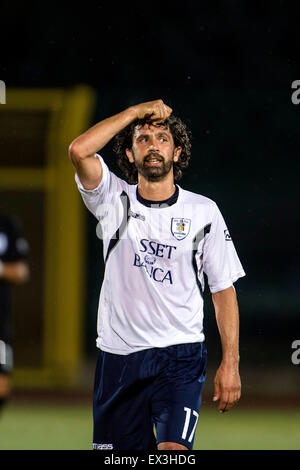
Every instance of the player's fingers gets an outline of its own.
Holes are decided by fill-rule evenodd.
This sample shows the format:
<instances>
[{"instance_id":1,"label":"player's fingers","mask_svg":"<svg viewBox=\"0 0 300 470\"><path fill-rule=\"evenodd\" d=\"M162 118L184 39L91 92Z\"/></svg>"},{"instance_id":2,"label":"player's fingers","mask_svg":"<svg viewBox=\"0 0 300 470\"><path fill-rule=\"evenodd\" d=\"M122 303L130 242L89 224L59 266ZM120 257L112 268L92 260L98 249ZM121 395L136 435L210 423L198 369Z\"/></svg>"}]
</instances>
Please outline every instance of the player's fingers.
<instances>
[{"instance_id":1,"label":"player's fingers","mask_svg":"<svg viewBox=\"0 0 300 470\"><path fill-rule=\"evenodd\" d=\"M172 111L172 109L166 105L164 105L164 120L166 120L170 115Z\"/></svg>"},{"instance_id":2,"label":"player's fingers","mask_svg":"<svg viewBox=\"0 0 300 470\"><path fill-rule=\"evenodd\" d=\"M160 121L164 120L164 106L162 102L161 103L159 102L154 106L153 111L151 117L152 120L155 121Z\"/></svg>"},{"instance_id":3,"label":"player's fingers","mask_svg":"<svg viewBox=\"0 0 300 470\"><path fill-rule=\"evenodd\" d=\"M220 398L220 390L219 385L220 384L216 383L214 385L214 392L212 400L215 402L219 400Z\"/></svg>"},{"instance_id":4,"label":"player's fingers","mask_svg":"<svg viewBox=\"0 0 300 470\"><path fill-rule=\"evenodd\" d=\"M235 405L239 400L241 395L241 389L240 385L238 386L236 386L230 393L229 399L230 401L231 407Z\"/></svg>"},{"instance_id":5,"label":"player's fingers","mask_svg":"<svg viewBox=\"0 0 300 470\"><path fill-rule=\"evenodd\" d=\"M230 394L227 400L225 405L222 410L223 414L225 412L228 412L234 404L234 402L231 397Z\"/></svg>"},{"instance_id":6,"label":"player's fingers","mask_svg":"<svg viewBox=\"0 0 300 470\"><path fill-rule=\"evenodd\" d=\"M229 398L229 392L225 392L223 391L220 398L219 406L218 408L219 412L226 412L228 410Z\"/></svg>"},{"instance_id":7,"label":"player's fingers","mask_svg":"<svg viewBox=\"0 0 300 470\"><path fill-rule=\"evenodd\" d=\"M158 100L154 108L154 112L152 118L153 120L162 121L166 120L168 118L172 111L172 109L166 105L164 103L162 100Z\"/></svg>"},{"instance_id":8,"label":"player's fingers","mask_svg":"<svg viewBox=\"0 0 300 470\"><path fill-rule=\"evenodd\" d=\"M228 393L225 406L224 406L220 404L220 411L224 412L228 411L238 402L240 394L236 391L232 391Z\"/></svg>"},{"instance_id":9,"label":"player's fingers","mask_svg":"<svg viewBox=\"0 0 300 470\"><path fill-rule=\"evenodd\" d=\"M154 105L152 110L151 119L154 121L164 121L169 117L172 112L172 109L161 100L154 101Z\"/></svg>"},{"instance_id":10,"label":"player's fingers","mask_svg":"<svg viewBox=\"0 0 300 470\"><path fill-rule=\"evenodd\" d=\"M214 382L214 386L213 401L217 401L220 397L220 390L219 383L215 378Z\"/></svg>"},{"instance_id":11,"label":"player's fingers","mask_svg":"<svg viewBox=\"0 0 300 470\"><path fill-rule=\"evenodd\" d=\"M167 115L168 118L171 114L173 110L169 106L165 105L165 108Z\"/></svg>"},{"instance_id":12,"label":"player's fingers","mask_svg":"<svg viewBox=\"0 0 300 470\"><path fill-rule=\"evenodd\" d=\"M241 395L240 391L238 391L234 393L233 396L232 401L232 405L230 406L233 406L237 404L239 400Z\"/></svg>"}]
</instances>

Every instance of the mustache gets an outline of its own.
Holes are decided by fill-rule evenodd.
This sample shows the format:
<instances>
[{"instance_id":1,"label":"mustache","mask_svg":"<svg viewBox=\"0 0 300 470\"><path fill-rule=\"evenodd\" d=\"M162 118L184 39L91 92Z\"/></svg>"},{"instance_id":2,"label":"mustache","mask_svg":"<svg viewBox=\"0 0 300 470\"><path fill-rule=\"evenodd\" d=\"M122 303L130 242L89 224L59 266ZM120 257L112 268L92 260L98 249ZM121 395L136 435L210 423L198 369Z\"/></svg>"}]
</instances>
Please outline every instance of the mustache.
<instances>
[{"instance_id":1,"label":"mustache","mask_svg":"<svg viewBox=\"0 0 300 470\"><path fill-rule=\"evenodd\" d=\"M149 161L150 159L154 157L161 161L165 160L164 159L159 153L155 152L149 152L147 156L144 159L145 162Z\"/></svg>"}]
</instances>

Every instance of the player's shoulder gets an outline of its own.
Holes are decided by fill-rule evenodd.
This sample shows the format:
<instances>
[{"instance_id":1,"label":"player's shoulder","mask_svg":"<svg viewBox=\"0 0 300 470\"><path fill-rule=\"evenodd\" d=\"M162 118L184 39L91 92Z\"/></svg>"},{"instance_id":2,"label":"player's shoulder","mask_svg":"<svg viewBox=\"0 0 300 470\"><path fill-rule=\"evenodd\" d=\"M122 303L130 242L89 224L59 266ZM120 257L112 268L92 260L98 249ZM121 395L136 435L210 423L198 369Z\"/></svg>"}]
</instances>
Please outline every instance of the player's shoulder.
<instances>
[{"instance_id":1,"label":"player's shoulder","mask_svg":"<svg viewBox=\"0 0 300 470\"><path fill-rule=\"evenodd\" d=\"M103 179L108 178L108 174L110 176L111 180L115 182L115 185L118 192L123 191L126 193L134 192L136 187L136 185L134 184L130 184L125 180L119 176L111 169L109 164L104 160L103 156L96 152L96 156L99 160L102 165L103 173Z\"/></svg>"},{"instance_id":2,"label":"player's shoulder","mask_svg":"<svg viewBox=\"0 0 300 470\"><path fill-rule=\"evenodd\" d=\"M217 206L216 202L210 198L199 193L194 192L184 189L180 187L182 198L181 196L181 200L185 203L201 204L202 205L212 210L216 208Z\"/></svg>"},{"instance_id":3,"label":"player's shoulder","mask_svg":"<svg viewBox=\"0 0 300 470\"><path fill-rule=\"evenodd\" d=\"M135 199L136 197L136 192L137 184L131 184L129 183L125 180L115 175L114 175L117 179L118 181L119 191L121 194L125 194L124 193L131 198Z\"/></svg>"}]
</instances>

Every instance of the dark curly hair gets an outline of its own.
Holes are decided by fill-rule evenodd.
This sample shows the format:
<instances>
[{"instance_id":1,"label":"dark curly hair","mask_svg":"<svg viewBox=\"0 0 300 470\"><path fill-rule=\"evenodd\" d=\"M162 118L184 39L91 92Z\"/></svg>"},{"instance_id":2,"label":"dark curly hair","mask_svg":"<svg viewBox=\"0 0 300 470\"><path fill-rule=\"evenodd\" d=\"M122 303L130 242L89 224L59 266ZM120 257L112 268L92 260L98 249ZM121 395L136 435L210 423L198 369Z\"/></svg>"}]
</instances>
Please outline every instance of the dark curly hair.
<instances>
[{"instance_id":1,"label":"dark curly hair","mask_svg":"<svg viewBox=\"0 0 300 470\"><path fill-rule=\"evenodd\" d=\"M148 118L136 120L125 128L115 136L115 140L113 149L117 156L117 164L130 184L136 184L138 180L138 172L134 163L130 163L124 150L132 148L132 138L136 127L140 128L147 124L153 124L153 122ZM175 181L179 181L182 176L182 169L187 168L189 163L191 152L191 132L181 120L181 119L171 114L165 121L157 125L169 129L173 137L175 147L183 147L178 162L173 163L174 177Z\"/></svg>"}]
</instances>

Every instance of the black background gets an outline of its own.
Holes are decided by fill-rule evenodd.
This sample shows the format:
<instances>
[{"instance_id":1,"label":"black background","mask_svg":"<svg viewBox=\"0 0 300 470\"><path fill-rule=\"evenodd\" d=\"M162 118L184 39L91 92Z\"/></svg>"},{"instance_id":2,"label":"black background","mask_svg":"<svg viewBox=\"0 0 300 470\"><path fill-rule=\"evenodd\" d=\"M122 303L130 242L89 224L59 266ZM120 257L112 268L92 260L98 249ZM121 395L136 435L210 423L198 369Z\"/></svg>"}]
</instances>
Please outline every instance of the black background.
<instances>
[{"instance_id":1,"label":"black background","mask_svg":"<svg viewBox=\"0 0 300 470\"><path fill-rule=\"evenodd\" d=\"M300 337L299 316L299 286L300 280L299 259L299 137L300 107L291 102L292 82L300 78L299 63L299 9L297 2L277 1L246 1L229 0L216 2L191 2L170 3L146 2L110 2L52 3L28 2L18 5L6 1L1 8L1 50L0 79L5 81L7 87L67 87L82 83L90 84L97 90L98 100L92 124L138 102L161 98L188 124L193 134L191 163L179 185L202 194L216 201L226 221L247 276L236 283L241 315L241 362L263 371L281 366L294 374L297 367L291 364L291 342ZM102 275L101 246L95 235L95 219L87 214L87 229L90 243L87 255L87 287L86 291L87 319L86 353L93 356L95 349L95 327L99 288ZM220 348L209 293L207 289L206 320L207 345L211 358L219 358ZM121 177L109 144L102 152L111 169ZM99 257L95 259L95 250L99 250Z\"/></svg>"}]
</instances>

